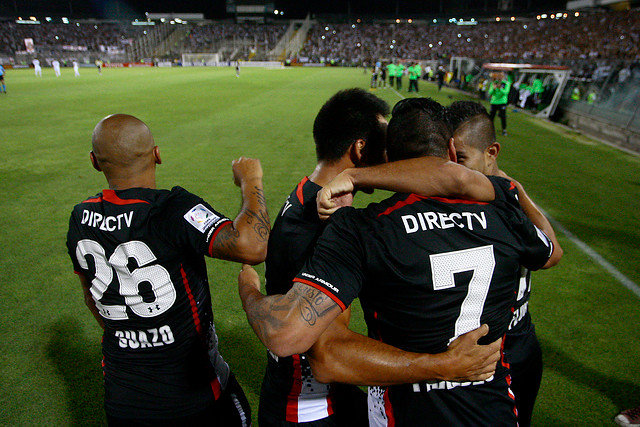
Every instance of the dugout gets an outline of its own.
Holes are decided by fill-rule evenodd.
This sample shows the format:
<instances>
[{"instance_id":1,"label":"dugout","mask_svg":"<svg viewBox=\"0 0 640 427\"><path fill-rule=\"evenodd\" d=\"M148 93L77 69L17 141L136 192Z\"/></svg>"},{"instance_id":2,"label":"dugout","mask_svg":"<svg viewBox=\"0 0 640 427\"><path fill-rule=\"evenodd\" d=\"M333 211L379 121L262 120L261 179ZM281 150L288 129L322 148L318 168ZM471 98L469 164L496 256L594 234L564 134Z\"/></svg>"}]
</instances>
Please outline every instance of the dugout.
<instances>
[{"instance_id":1,"label":"dugout","mask_svg":"<svg viewBox=\"0 0 640 427\"><path fill-rule=\"evenodd\" d=\"M564 66L508 63L486 63L482 65L483 73L489 74L492 72L502 72L511 74L513 78L513 86L518 87L537 76L543 80L544 91L540 98L540 102L536 109L536 115L540 117L548 118L553 115L560 101L561 97L570 75L570 71L569 67Z\"/></svg>"}]
</instances>

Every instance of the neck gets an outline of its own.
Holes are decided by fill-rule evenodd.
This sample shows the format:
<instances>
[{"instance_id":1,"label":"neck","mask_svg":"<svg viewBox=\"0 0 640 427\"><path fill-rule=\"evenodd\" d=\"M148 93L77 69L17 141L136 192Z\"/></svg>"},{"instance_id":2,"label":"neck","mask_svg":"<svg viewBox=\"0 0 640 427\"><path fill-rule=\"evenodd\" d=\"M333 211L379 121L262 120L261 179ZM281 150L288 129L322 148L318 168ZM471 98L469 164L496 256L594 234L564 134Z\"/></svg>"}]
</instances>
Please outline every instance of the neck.
<instances>
[{"instance_id":1,"label":"neck","mask_svg":"<svg viewBox=\"0 0 640 427\"><path fill-rule=\"evenodd\" d=\"M147 188L154 189L156 188L155 175L142 175L144 176L128 177L108 177L107 180L110 189L115 190L123 190L131 188Z\"/></svg>"},{"instance_id":2,"label":"neck","mask_svg":"<svg viewBox=\"0 0 640 427\"><path fill-rule=\"evenodd\" d=\"M314 171L309 177L310 180L320 186L324 187L339 174L346 169L356 167L350 160L348 155L345 155L339 160L335 162L319 161Z\"/></svg>"}]
</instances>

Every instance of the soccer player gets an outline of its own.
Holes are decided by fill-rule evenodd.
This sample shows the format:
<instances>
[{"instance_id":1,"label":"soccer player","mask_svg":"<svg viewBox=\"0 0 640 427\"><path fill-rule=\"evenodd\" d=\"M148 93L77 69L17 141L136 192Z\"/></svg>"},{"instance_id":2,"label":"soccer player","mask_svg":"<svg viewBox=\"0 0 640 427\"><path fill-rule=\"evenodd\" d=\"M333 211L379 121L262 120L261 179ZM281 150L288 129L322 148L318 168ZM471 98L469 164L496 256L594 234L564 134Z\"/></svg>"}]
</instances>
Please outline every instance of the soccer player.
<instances>
[{"instance_id":1,"label":"soccer player","mask_svg":"<svg viewBox=\"0 0 640 427\"><path fill-rule=\"evenodd\" d=\"M296 354L291 357L280 357L268 351L268 362L260 396L259 420L260 426L291 426L303 422L305 426L354 425L367 425L366 399L362 395L358 401L358 390L344 386L321 384L316 380L362 384L383 384L433 379L487 378L494 369L498 355L499 341L487 347L476 345L476 340L487 331L483 328L452 344L449 352L436 356L406 353L348 330L350 309L347 309L313 347L309 354ZM266 262L266 289L268 294L284 294L290 290L293 279L312 252L316 241L325 224L319 220L316 210L316 192L346 168L381 163L384 158L386 119L390 108L384 101L361 89L348 89L337 93L324 104L316 117L313 130L318 163L312 174L302 180L288 197L277 217L270 237ZM434 164L430 175L425 177L424 167L421 171L423 182L432 189L426 191L456 192L460 186L450 176L456 172L465 173L466 169L457 165L447 165L446 170ZM363 172L361 182L374 185ZM315 377L316 372L322 373L320 378ZM477 197L483 197L483 193L478 191ZM364 171L372 168L357 168Z\"/></svg>"},{"instance_id":2,"label":"soccer player","mask_svg":"<svg viewBox=\"0 0 640 427\"><path fill-rule=\"evenodd\" d=\"M491 177L495 201L478 203L448 198L429 198L399 193L384 201L360 210L345 207L336 213L318 241L312 256L296 276L292 288L286 295L265 297L259 291L259 278L253 269L245 265L239 277L239 291L248 319L258 336L272 352L281 356L307 350L340 313L359 295L369 330L373 337L407 351L437 353L444 351L453 339L485 322L489 324L488 342L506 333L521 263L532 269L551 266L557 262L551 241L524 216L517 201L517 189L506 179ZM485 380L473 382L419 382L370 390L369 401L371 425L516 425L515 406L508 387L508 372L504 364L498 364L495 375ZM444 119L443 108L431 100L412 98L396 106L388 129L387 152L390 161L431 155L456 160L450 130Z\"/></svg>"},{"instance_id":3,"label":"soccer player","mask_svg":"<svg viewBox=\"0 0 640 427\"><path fill-rule=\"evenodd\" d=\"M52 66L56 77L60 77L61 74L60 69L60 65L59 61L54 59L52 62Z\"/></svg>"},{"instance_id":4,"label":"soccer player","mask_svg":"<svg viewBox=\"0 0 640 427\"><path fill-rule=\"evenodd\" d=\"M102 73L103 61L99 59L96 59L95 64L97 68L99 75L103 74Z\"/></svg>"},{"instance_id":5,"label":"soccer player","mask_svg":"<svg viewBox=\"0 0 640 427\"><path fill-rule=\"evenodd\" d=\"M33 63L36 77L42 77L42 74L40 62L38 59L33 59L32 63Z\"/></svg>"},{"instance_id":6,"label":"soccer player","mask_svg":"<svg viewBox=\"0 0 640 427\"><path fill-rule=\"evenodd\" d=\"M501 123L503 136L507 136L507 130L506 111L509 92L512 84L504 78L504 73L498 73L494 76L494 80L490 85L488 93L490 97L490 103L491 107L490 116L492 123L497 112L501 121Z\"/></svg>"},{"instance_id":7,"label":"soccer player","mask_svg":"<svg viewBox=\"0 0 640 427\"><path fill-rule=\"evenodd\" d=\"M542 352L528 308L531 292L531 272L522 267L516 301L513 307L514 313L504 340L504 351L509 362L512 382L510 387L514 393L518 412L518 421L521 426L529 426L536 397L540 386L542 375ZM454 141L458 163L488 175L504 175L498 167L497 159L500 149L500 144L496 142L493 124L482 104L471 101L456 101L448 108L454 131ZM529 197L519 182L512 180L518 188L520 203L530 220L552 240L556 251L563 253L551 224Z\"/></svg>"},{"instance_id":8,"label":"soccer player","mask_svg":"<svg viewBox=\"0 0 640 427\"><path fill-rule=\"evenodd\" d=\"M6 94L5 77L4 79L5 71L4 66L0 65L0 77L1 91Z\"/></svg>"},{"instance_id":9,"label":"soccer player","mask_svg":"<svg viewBox=\"0 0 640 427\"><path fill-rule=\"evenodd\" d=\"M76 77L80 76L79 69L79 65L77 61L78 60L73 60L72 65L73 63L73 68L75 78Z\"/></svg>"},{"instance_id":10,"label":"soccer player","mask_svg":"<svg viewBox=\"0 0 640 427\"><path fill-rule=\"evenodd\" d=\"M85 302L104 331L102 341L106 415L109 425L205 425L244 426L250 423L250 408L242 390L218 350L218 339L214 328L210 293L204 256L255 264L265 259L270 225L262 189L262 170L258 160L241 158L233 162L234 181L242 190L243 208L233 222L197 196L179 187L168 190L155 189L155 168L162 160L149 129L142 121L130 115L116 114L102 119L94 129L90 159L95 169L104 173L109 188L75 206L71 215L67 240L68 251L84 292Z\"/></svg>"},{"instance_id":11,"label":"soccer player","mask_svg":"<svg viewBox=\"0 0 640 427\"><path fill-rule=\"evenodd\" d=\"M396 70L396 65L393 60L386 66L387 70L388 77L389 83L389 87L393 89Z\"/></svg>"},{"instance_id":12,"label":"soccer player","mask_svg":"<svg viewBox=\"0 0 640 427\"><path fill-rule=\"evenodd\" d=\"M396 88L397 90L401 90L402 86L402 79L405 69L405 65L400 62L396 65L395 72Z\"/></svg>"}]
</instances>

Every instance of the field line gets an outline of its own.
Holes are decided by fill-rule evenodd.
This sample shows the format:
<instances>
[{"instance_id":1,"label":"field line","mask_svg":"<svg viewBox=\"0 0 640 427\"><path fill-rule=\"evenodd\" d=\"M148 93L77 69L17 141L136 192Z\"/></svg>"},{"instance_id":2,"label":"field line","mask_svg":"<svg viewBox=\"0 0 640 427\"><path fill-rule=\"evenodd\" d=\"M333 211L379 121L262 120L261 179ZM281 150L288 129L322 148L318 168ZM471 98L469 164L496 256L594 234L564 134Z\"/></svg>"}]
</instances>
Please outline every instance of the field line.
<instances>
[{"instance_id":1,"label":"field line","mask_svg":"<svg viewBox=\"0 0 640 427\"><path fill-rule=\"evenodd\" d=\"M587 255L591 258L603 268L612 276L616 279L625 287L635 294L640 299L640 286L639 286L623 274L614 266L598 253L556 220L545 212L542 208L540 208L541 212L546 216L554 228L556 230L561 232Z\"/></svg>"}]
</instances>

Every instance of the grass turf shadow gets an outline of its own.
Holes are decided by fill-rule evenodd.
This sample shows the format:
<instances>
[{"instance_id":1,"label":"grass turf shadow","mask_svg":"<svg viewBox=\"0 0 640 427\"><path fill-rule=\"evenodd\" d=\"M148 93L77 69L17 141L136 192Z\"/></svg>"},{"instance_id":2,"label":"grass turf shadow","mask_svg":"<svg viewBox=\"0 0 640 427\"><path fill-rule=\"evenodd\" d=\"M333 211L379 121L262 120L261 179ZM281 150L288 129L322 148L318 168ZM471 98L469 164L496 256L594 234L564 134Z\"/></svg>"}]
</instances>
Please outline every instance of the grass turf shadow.
<instances>
[{"instance_id":1,"label":"grass turf shadow","mask_svg":"<svg viewBox=\"0 0 640 427\"><path fill-rule=\"evenodd\" d=\"M103 405L104 397L101 364L102 356L99 343L92 342L85 336L81 332L83 328L79 321L73 318L66 317L49 324L46 332L47 336L46 354L64 380L66 387L66 398L67 406L71 414L72 425L84 426L93 425L106 425Z\"/></svg>"}]
</instances>

